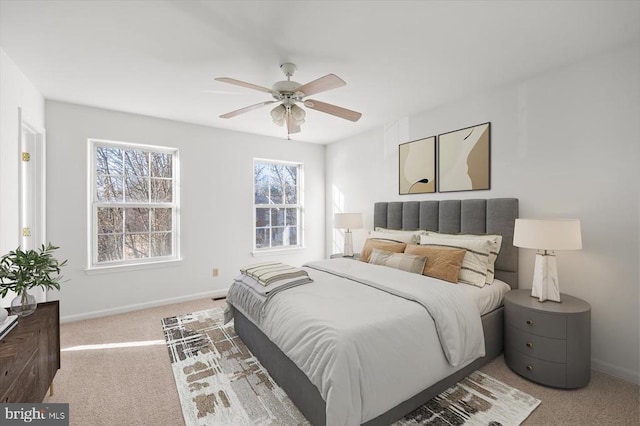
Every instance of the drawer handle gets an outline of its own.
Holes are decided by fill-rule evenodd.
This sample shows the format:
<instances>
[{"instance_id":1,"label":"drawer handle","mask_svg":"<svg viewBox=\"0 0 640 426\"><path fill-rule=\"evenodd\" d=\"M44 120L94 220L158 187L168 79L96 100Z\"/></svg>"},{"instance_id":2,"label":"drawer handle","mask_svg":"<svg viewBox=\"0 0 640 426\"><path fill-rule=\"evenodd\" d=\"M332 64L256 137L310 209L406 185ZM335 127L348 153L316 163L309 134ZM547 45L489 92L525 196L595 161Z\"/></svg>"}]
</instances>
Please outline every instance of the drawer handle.
<instances>
[{"instance_id":1,"label":"drawer handle","mask_svg":"<svg viewBox=\"0 0 640 426\"><path fill-rule=\"evenodd\" d=\"M534 345L530 342L527 342L526 345L527 348L532 348L533 346Z\"/></svg>"},{"instance_id":2,"label":"drawer handle","mask_svg":"<svg viewBox=\"0 0 640 426\"><path fill-rule=\"evenodd\" d=\"M533 320L527 320L526 323L527 325L532 326L534 324Z\"/></svg>"},{"instance_id":3,"label":"drawer handle","mask_svg":"<svg viewBox=\"0 0 640 426\"><path fill-rule=\"evenodd\" d=\"M532 371L533 369L534 368L530 365L527 365L526 368L528 371Z\"/></svg>"}]
</instances>

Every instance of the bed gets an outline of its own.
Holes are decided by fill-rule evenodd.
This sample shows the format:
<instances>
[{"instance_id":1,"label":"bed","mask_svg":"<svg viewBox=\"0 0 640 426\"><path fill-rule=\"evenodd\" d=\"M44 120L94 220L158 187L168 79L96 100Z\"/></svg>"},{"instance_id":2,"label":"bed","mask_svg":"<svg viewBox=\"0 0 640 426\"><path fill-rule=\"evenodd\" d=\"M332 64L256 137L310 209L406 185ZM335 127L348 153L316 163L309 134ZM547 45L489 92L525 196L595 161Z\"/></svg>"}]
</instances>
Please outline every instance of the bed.
<instances>
[{"instance_id":1,"label":"bed","mask_svg":"<svg viewBox=\"0 0 640 426\"><path fill-rule=\"evenodd\" d=\"M374 227L402 230L424 229L446 233L499 234L503 237L502 246L495 263L495 278L505 282L513 289L518 287L518 250L512 243L514 222L518 215L518 200L511 198L495 199L391 202L382 202L374 204ZM274 336L266 337L263 327L256 326L241 310L235 309L234 326L237 333L251 351L260 361L310 422L317 425L332 424L355 424L351 416L348 421L333 421L327 417L327 404L319 389L299 367L271 340L278 341ZM371 404L366 408L368 393L362 404L362 417L368 409L368 414L362 425L388 425L399 419L500 354L503 348L503 306L482 315L481 326L484 342L484 355L470 362L463 359L459 366L451 369L446 376L433 381L421 383L421 389L379 413L371 414ZM336 259L342 261L340 268L359 274L364 267L356 261ZM286 309L285 305L275 304L279 310ZM319 262L316 266L323 268L326 262ZM284 347L286 352L291 353L291 347ZM279 300L274 297L271 303ZM382 324L387 327L392 324Z\"/></svg>"}]
</instances>

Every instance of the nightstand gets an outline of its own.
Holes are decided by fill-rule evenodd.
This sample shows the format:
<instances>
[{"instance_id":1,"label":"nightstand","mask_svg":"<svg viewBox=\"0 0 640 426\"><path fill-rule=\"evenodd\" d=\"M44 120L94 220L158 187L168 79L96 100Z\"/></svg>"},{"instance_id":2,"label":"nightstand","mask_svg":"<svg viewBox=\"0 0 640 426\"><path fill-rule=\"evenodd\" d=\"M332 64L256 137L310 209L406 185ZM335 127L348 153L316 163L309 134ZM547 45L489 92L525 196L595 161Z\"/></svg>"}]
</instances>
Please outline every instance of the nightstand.
<instances>
[{"instance_id":1,"label":"nightstand","mask_svg":"<svg viewBox=\"0 0 640 426\"><path fill-rule=\"evenodd\" d=\"M586 386L590 379L590 352L591 342L590 319L591 307L586 301L561 293L561 303L551 301L539 302L537 298L531 297L531 290L511 290L506 294L504 302L505 310L505 335L504 350L505 362L513 371L530 380L545 385L560 388L576 388Z\"/></svg>"},{"instance_id":2,"label":"nightstand","mask_svg":"<svg viewBox=\"0 0 640 426\"><path fill-rule=\"evenodd\" d=\"M359 259L359 253L354 253L354 255L350 257L346 257L342 254L344 253L334 253L336 254L331 254L330 257L332 259L336 258L340 258L344 257L348 259L357 260Z\"/></svg>"}]
</instances>

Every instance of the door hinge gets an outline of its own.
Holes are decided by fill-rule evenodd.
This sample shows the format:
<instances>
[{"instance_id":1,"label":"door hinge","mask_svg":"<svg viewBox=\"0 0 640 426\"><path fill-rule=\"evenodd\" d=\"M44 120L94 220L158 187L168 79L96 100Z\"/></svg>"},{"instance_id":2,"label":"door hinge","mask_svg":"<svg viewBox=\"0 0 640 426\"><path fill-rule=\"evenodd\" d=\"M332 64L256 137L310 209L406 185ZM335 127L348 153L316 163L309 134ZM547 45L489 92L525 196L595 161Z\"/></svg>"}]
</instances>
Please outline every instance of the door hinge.
<instances>
[{"instance_id":1,"label":"door hinge","mask_svg":"<svg viewBox=\"0 0 640 426\"><path fill-rule=\"evenodd\" d=\"M22 152L22 161L26 162L30 161L30 154L27 152Z\"/></svg>"},{"instance_id":2,"label":"door hinge","mask_svg":"<svg viewBox=\"0 0 640 426\"><path fill-rule=\"evenodd\" d=\"M22 235L25 237L30 237L31 235L31 231L30 227L24 227L22 230Z\"/></svg>"}]
</instances>

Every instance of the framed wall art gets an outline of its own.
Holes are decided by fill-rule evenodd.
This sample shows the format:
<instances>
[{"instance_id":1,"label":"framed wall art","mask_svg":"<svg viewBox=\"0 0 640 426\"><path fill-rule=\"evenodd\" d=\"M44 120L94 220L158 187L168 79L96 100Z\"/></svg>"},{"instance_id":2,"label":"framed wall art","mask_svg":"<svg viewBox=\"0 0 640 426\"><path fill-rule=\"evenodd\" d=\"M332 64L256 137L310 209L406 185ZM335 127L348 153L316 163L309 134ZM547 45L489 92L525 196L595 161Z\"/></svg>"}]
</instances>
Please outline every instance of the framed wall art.
<instances>
[{"instance_id":1,"label":"framed wall art","mask_svg":"<svg viewBox=\"0 0 640 426\"><path fill-rule=\"evenodd\" d=\"M490 122L438 135L438 192L445 192L479 190L490 190Z\"/></svg>"},{"instance_id":2,"label":"framed wall art","mask_svg":"<svg viewBox=\"0 0 640 426\"><path fill-rule=\"evenodd\" d=\"M399 145L399 195L427 193L436 193L436 177L435 162L436 136L429 137L405 143Z\"/></svg>"}]
</instances>

